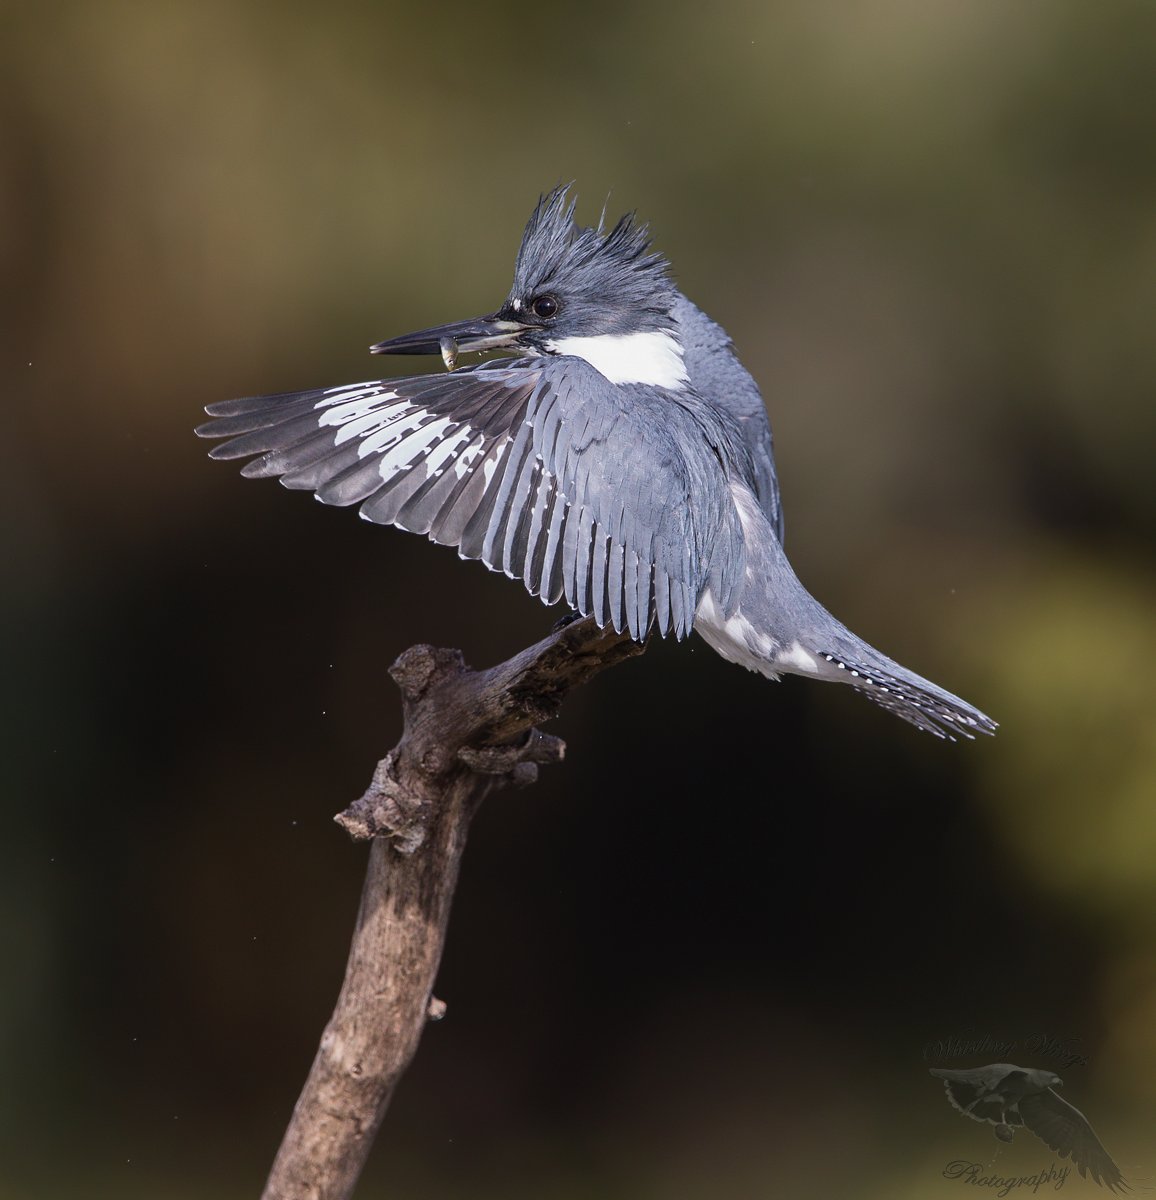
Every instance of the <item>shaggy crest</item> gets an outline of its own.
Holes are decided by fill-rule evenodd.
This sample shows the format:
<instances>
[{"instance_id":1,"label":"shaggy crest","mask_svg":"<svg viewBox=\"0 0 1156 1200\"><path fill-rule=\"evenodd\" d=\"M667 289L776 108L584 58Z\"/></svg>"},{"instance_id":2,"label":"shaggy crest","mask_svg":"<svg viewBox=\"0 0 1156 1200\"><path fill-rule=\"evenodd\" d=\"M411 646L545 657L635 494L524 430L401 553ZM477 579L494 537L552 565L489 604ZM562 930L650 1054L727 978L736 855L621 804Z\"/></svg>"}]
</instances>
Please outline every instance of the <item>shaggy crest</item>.
<instances>
[{"instance_id":1,"label":"shaggy crest","mask_svg":"<svg viewBox=\"0 0 1156 1200\"><path fill-rule=\"evenodd\" d=\"M637 222L633 213L621 217L607 233L601 217L596 228L578 226L574 219L575 201L569 198L570 185L564 185L541 197L527 224L516 261L511 298L525 298L554 287L565 279L565 291L603 297L620 296L624 289L652 302L657 294L664 300L675 297L675 288L667 277L668 263L662 255L650 251L649 228Z\"/></svg>"}]
</instances>

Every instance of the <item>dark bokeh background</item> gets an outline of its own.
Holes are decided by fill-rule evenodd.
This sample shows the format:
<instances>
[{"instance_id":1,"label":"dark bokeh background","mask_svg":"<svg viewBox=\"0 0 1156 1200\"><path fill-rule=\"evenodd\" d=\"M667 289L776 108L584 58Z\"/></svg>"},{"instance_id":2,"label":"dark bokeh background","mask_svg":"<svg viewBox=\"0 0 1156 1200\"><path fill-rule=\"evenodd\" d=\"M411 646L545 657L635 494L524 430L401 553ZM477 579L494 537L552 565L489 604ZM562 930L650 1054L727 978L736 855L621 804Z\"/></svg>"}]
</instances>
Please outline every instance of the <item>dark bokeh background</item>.
<instances>
[{"instance_id":1,"label":"dark bokeh background","mask_svg":"<svg viewBox=\"0 0 1156 1200\"><path fill-rule=\"evenodd\" d=\"M842 689L752 678L695 643L657 647L576 695L557 725L571 753L536 789L490 800L469 847L438 993L450 1004L401 1088L362 1190L367 1197L927 1197L960 1193L939 1175L949 1158L992 1159L995 1139L950 1111L926 1069L925 1044L967 1031L1020 1042L1010 1059L1055 1068L1134 1181L1156 1175L1156 758L1153 434L1156 430L1156 11L1146 1L1000 0L448 6L108 0L0 7L0 337L3 350L3 813L0 847L0 1197L237 1198L256 1195L337 989L365 857L331 823L399 732L388 663L413 641L461 646L475 665L499 660L546 631L554 618L512 584L410 535L377 529L209 461L190 429L214 399L365 379L371 340L490 309L504 296L521 226L540 190L575 178L585 219L637 207L690 295L727 327L762 386L775 424L793 561L812 590L861 634L994 714L1001 734L979 745L940 745ZM1045 1168L1055 1156L1023 1137L995 1161L1011 1175ZM1067 1069L1022 1042L1047 1032L1088 1059Z\"/></svg>"}]
</instances>

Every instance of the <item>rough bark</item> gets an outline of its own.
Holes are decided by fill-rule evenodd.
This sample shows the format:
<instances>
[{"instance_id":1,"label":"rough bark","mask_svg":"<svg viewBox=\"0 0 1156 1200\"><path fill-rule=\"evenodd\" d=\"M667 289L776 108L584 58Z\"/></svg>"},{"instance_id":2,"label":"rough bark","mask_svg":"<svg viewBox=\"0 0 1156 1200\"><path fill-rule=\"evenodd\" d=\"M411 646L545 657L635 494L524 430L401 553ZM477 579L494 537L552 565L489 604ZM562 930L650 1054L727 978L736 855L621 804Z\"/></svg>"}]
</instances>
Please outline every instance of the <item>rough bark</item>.
<instances>
[{"instance_id":1,"label":"rough bark","mask_svg":"<svg viewBox=\"0 0 1156 1200\"><path fill-rule=\"evenodd\" d=\"M262 1200L338 1200L351 1196L395 1087L415 1053L426 1021L439 1019L446 1009L432 994L469 824L483 798L497 786L534 782L539 764L560 761L565 748L560 739L539 733L534 724L552 718L568 692L604 668L642 652L645 647L585 620L570 624L506 662L482 672L467 668L459 651L417 646L405 652L390 669L402 692L405 724L401 742L378 764L368 791L335 819L356 839L372 839L367 873L342 989L266 1184Z\"/></svg>"}]
</instances>

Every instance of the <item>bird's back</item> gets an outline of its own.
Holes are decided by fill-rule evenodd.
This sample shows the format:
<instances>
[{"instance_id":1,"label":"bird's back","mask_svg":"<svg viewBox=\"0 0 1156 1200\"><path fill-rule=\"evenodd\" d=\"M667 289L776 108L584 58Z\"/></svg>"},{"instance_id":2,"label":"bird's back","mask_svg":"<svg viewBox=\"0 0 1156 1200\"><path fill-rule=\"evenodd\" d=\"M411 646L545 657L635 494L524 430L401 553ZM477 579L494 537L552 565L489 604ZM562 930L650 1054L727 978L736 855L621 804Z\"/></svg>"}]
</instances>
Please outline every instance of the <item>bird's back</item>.
<instances>
[{"instance_id":1,"label":"bird's back","mask_svg":"<svg viewBox=\"0 0 1156 1200\"><path fill-rule=\"evenodd\" d=\"M728 333L680 293L672 312L677 322L687 371L692 388L732 417L737 423L751 454L754 475L749 482L781 543L783 536L783 518L773 454L773 438L764 402L755 381L739 360Z\"/></svg>"}]
</instances>

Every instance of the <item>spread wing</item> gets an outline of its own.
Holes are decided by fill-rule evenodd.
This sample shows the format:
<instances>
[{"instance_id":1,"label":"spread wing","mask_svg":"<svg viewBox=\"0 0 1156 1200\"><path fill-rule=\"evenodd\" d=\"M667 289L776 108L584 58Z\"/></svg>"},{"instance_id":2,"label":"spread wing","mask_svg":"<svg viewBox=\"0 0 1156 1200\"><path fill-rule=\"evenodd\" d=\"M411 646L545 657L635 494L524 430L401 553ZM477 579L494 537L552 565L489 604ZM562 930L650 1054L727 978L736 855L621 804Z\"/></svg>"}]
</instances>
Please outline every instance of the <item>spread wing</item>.
<instances>
[{"instance_id":1,"label":"spread wing","mask_svg":"<svg viewBox=\"0 0 1156 1200\"><path fill-rule=\"evenodd\" d=\"M211 452L215 459L253 458L241 471L248 477L279 477L288 488L311 490L324 504L359 505L361 517L426 535L515 578L550 605L563 598L578 612L641 640L655 621L661 632L685 636L692 628L696 603L707 578L706 560L713 540L730 535L741 579L742 544L736 516L708 503L714 527L701 529L693 519L692 489L718 470L703 439L675 436L679 411L654 388L613 386L580 358L558 357L490 362L451 373L363 383L328 389L225 401L205 409L213 419L197 429L199 436L230 438Z\"/></svg>"},{"instance_id":2,"label":"spread wing","mask_svg":"<svg viewBox=\"0 0 1156 1200\"><path fill-rule=\"evenodd\" d=\"M1021 1099L1019 1107L1025 1125L1062 1158L1070 1156L1082 1177L1090 1174L1097 1184L1104 1183L1112 1192L1129 1190L1124 1177L1081 1112L1061 1098L1054 1090L1049 1088L1044 1092Z\"/></svg>"}]
</instances>

